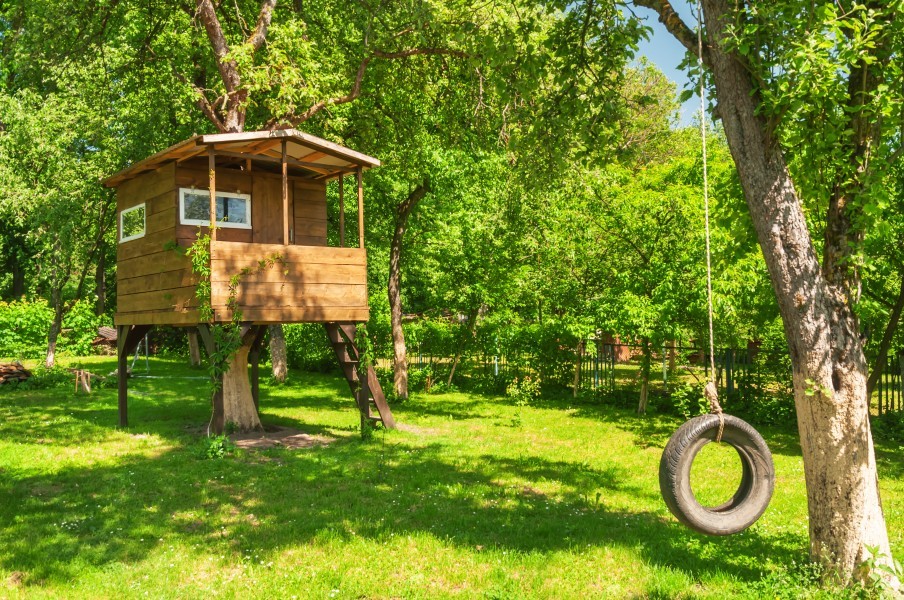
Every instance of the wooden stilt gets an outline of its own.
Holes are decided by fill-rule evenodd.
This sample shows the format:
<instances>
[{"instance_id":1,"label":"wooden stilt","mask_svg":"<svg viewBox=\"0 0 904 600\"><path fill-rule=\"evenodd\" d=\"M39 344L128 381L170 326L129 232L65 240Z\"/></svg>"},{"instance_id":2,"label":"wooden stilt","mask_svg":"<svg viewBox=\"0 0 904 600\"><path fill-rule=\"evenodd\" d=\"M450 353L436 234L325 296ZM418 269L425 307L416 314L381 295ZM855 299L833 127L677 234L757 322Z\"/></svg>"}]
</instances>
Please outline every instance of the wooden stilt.
<instances>
[{"instance_id":1,"label":"wooden stilt","mask_svg":"<svg viewBox=\"0 0 904 600\"><path fill-rule=\"evenodd\" d=\"M137 347L142 338L149 332L152 326L148 325L126 325L117 327L118 381L118 399L119 427L128 427L128 357Z\"/></svg>"},{"instance_id":2,"label":"wooden stilt","mask_svg":"<svg viewBox=\"0 0 904 600\"><path fill-rule=\"evenodd\" d=\"M338 179L339 203L339 225L340 247L345 247L345 214L344 191L344 175L341 175Z\"/></svg>"}]
</instances>

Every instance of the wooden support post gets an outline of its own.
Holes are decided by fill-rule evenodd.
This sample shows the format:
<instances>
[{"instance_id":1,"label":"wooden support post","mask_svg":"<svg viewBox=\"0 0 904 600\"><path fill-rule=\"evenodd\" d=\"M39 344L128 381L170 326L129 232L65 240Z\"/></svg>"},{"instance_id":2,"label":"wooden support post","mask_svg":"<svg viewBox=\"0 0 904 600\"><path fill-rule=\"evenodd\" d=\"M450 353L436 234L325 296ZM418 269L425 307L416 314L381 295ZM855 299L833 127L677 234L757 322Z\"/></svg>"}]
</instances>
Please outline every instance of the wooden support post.
<instances>
[{"instance_id":1,"label":"wooden support post","mask_svg":"<svg viewBox=\"0 0 904 600\"><path fill-rule=\"evenodd\" d=\"M130 328L129 326L117 326L118 364L117 370L118 380L118 400L119 426L123 428L128 426L128 354L124 352L125 339Z\"/></svg>"},{"instance_id":2,"label":"wooden support post","mask_svg":"<svg viewBox=\"0 0 904 600\"><path fill-rule=\"evenodd\" d=\"M211 143L208 147L209 190L209 209L210 233L211 241L216 241L216 176L215 167L216 163L214 147Z\"/></svg>"},{"instance_id":3,"label":"wooden support post","mask_svg":"<svg viewBox=\"0 0 904 600\"><path fill-rule=\"evenodd\" d=\"M283 241L284 245L290 245L289 226L289 213L288 190L287 157L287 143L285 139L282 140L281 163L282 189L283 230Z\"/></svg>"},{"instance_id":4,"label":"wooden support post","mask_svg":"<svg viewBox=\"0 0 904 600\"><path fill-rule=\"evenodd\" d=\"M197 329L193 330L189 329L188 334L188 340L190 359L190 366L200 366L201 362L200 349Z\"/></svg>"},{"instance_id":5,"label":"wooden support post","mask_svg":"<svg viewBox=\"0 0 904 600\"><path fill-rule=\"evenodd\" d=\"M222 376L220 376L220 382L215 382L217 390L213 395L212 400L212 408L213 414L211 422L211 429L218 433L224 432L225 424L225 416L223 394L223 387ZM210 359L216 351L216 345L209 324L198 324L198 330L206 350Z\"/></svg>"},{"instance_id":6,"label":"wooden support post","mask_svg":"<svg viewBox=\"0 0 904 600\"><path fill-rule=\"evenodd\" d=\"M250 380L252 397L254 401L255 408L259 410L259 370L260 354L264 335L267 330L267 325L256 326L255 337L250 349L249 356L249 361L251 368Z\"/></svg>"},{"instance_id":7,"label":"wooden support post","mask_svg":"<svg viewBox=\"0 0 904 600\"><path fill-rule=\"evenodd\" d=\"M358 215L359 237L359 248L364 248L364 228L363 187L363 169L359 166L356 171L357 183Z\"/></svg>"},{"instance_id":8,"label":"wooden support post","mask_svg":"<svg viewBox=\"0 0 904 600\"><path fill-rule=\"evenodd\" d=\"M345 214L344 191L344 173L338 177L339 195L339 225L340 247L345 247Z\"/></svg>"},{"instance_id":9,"label":"wooden support post","mask_svg":"<svg viewBox=\"0 0 904 600\"><path fill-rule=\"evenodd\" d=\"M153 326L147 325L126 325L117 327L117 339L118 361L117 373L118 377L118 393L119 427L128 427L128 357L134 351L141 340Z\"/></svg>"}]
</instances>

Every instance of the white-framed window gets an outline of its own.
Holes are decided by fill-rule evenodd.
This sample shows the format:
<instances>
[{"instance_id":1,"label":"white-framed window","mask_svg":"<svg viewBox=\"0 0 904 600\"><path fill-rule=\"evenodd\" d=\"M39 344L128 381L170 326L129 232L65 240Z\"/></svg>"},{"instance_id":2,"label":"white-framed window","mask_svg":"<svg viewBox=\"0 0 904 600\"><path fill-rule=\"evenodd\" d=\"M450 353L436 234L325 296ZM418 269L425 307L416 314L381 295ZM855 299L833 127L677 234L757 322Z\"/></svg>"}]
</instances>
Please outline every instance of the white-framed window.
<instances>
[{"instance_id":1,"label":"white-framed window","mask_svg":"<svg viewBox=\"0 0 904 600\"><path fill-rule=\"evenodd\" d=\"M125 209L120 212L120 243L125 242L144 237L146 230L146 205L144 203Z\"/></svg>"},{"instance_id":2,"label":"white-framed window","mask_svg":"<svg viewBox=\"0 0 904 600\"><path fill-rule=\"evenodd\" d=\"M251 196L246 194L216 192L216 217L218 227L224 227L246 229L251 229ZM209 224L209 208L210 202L208 190L184 188L180 188L179 195L180 223L184 224L205 226Z\"/></svg>"}]
</instances>

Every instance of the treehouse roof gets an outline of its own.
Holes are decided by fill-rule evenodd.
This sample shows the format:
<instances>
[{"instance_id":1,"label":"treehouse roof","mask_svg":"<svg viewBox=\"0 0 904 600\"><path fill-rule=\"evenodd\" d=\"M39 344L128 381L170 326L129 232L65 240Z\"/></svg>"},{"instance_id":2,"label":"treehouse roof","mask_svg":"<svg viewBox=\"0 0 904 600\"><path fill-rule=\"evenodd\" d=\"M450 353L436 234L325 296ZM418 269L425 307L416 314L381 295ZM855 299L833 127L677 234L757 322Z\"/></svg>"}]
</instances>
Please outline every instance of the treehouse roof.
<instances>
[{"instance_id":1,"label":"treehouse roof","mask_svg":"<svg viewBox=\"0 0 904 600\"><path fill-rule=\"evenodd\" d=\"M277 166L282 162L282 145L285 140L287 167L293 171L299 171L314 179L328 179L346 173L354 172L359 168L365 169L380 166L379 160L324 139L292 129L234 133L196 135L136 163L106 179L103 183L108 187L114 187L145 172L154 170L171 161L182 161L195 157L205 157L212 148L217 156L217 164L224 164L228 161L251 160Z\"/></svg>"}]
</instances>

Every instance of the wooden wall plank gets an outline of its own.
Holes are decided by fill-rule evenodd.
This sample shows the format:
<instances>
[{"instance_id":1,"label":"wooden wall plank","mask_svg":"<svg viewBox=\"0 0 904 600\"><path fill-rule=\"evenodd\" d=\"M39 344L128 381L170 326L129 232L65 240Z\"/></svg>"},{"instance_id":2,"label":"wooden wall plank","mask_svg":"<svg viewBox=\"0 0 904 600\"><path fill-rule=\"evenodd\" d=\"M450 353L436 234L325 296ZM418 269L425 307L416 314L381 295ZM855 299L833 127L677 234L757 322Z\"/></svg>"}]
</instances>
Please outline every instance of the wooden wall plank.
<instances>
[{"instance_id":1,"label":"wooden wall plank","mask_svg":"<svg viewBox=\"0 0 904 600\"><path fill-rule=\"evenodd\" d=\"M195 286L176 288L168 290L156 290L125 295L117 295L117 313L141 312L155 310L171 310L178 312L197 306L198 302L195 296Z\"/></svg>"},{"instance_id":2,"label":"wooden wall plank","mask_svg":"<svg viewBox=\"0 0 904 600\"><path fill-rule=\"evenodd\" d=\"M243 308L254 307L268 308L289 307L342 306L349 307L367 307L367 288L362 284L264 283L242 283L237 288L236 299ZM225 307L229 294L228 282L212 282L212 305Z\"/></svg>"},{"instance_id":3,"label":"wooden wall plank","mask_svg":"<svg viewBox=\"0 0 904 600\"><path fill-rule=\"evenodd\" d=\"M130 259L150 254L154 254L165 250L168 244L175 243L174 233L172 229L168 229L159 232L147 234L140 238L120 243L117 246L117 263Z\"/></svg>"},{"instance_id":4,"label":"wooden wall plank","mask_svg":"<svg viewBox=\"0 0 904 600\"><path fill-rule=\"evenodd\" d=\"M117 211L128 208L175 190L175 163L170 163L155 170L140 175L123 183L117 187Z\"/></svg>"},{"instance_id":5,"label":"wooden wall plank","mask_svg":"<svg viewBox=\"0 0 904 600\"><path fill-rule=\"evenodd\" d=\"M148 311L132 313L115 313L113 322L117 325L132 325L136 324L153 325L180 325L184 326L197 325L199 322L198 312L194 310L183 312L161 311Z\"/></svg>"},{"instance_id":6,"label":"wooden wall plank","mask_svg":"<svg viewBox=\"0 0 904 600\"><path fill-rule=\"evenodd\" d=\"M166 250L117 262L117 281L134 277L140 277L155 273L191 268L190 259L174 250Z\"/></svg>"},{"instance_id":7,"label":"wooden wall plank","mask_svg":"<svg viewBox=\"0 0 904 600\"><path fill-rule=\"evenodd\" d=\"M366 283L367 273L365 265L330 264L308 263L277 263L260 269L257 265L252 267L252 271L242 277L242 283L264 283L347 284L362 284ZM211 280L215 282L228 282L233 274L238 273L243 267L233 270L224 267L220 261L216 261L212 270Z\"/></svg>"},{"instance_id":8,"label":"wooden wall plank","mask_svg":"<svg viewBox=\"0 0 904 600\"><path fill-rule=\"evenodd\" d=\"M252 209L253 241L257 244L283 244L282 227L283 229L281 178L264 177L253 174Z\"/></svg>"},{"instance_id":9,"label":"wooden wall plank","mask_svg":"<svg viewBox=\"0 0 904 600\"><path fill-rule=\"evenodd\" d=\"M311 182L295 181L293 185L295 220L295 245L302 245L327 246L327 213L326 186L325 182Z\"/></svg>"},{"instance_id":10,"label":"wooden wall plank","mask_svg":"<svg viewBox=\"0 0 904 600\"><path fill-rule=\"evenodd\" d=\"M231 192L245 194L253 194L252 177L250 172L224 168L216 168L216 186L218 192ZM209 175L205 168L188 167L183 164L179 166L175 173L176 188L184 187L208 190L209 186Z\"/></svg>"},{"instance_id":11,"label":"wooden wall plank","mask_svg":"<svg viewBox=\"0 0 904 600\"><path fill-rule=\"evenodd\" d=\"M168 290L196 285L199 277L189 269L178 270L156 273L143 276L117 280L117 294L121 296L157 290Z\"/></svg>"},{"instance_id":12,"label":"wooden wall plank","mask_svg":"<svg viewBox=\"0 0 904 600\"><path fill-rule=\"evenodd\" d=\"M283 258L285 262L292 263L351 264L366 264L366 250L358 248L347 248L304 246L284 246L280 244L257 244L250 246L217 242L213 246L211 250L213 260L233 261L239 264L237 271L243 267L256 265L258 260L277 255Z\"/></svg>"},{"instance_id":13,"label":"wooden wall plank","mask_svg":"<svg viewBox=\"0 0 904 600\"><path fill-rule=\"evenodd\" d=\"M149 208L146 219L146 234L154 233L162 231L169 231L174 232L176 223L176 207L174 203L170 202L168 208L163 208L166 199L170 194L159 197L161 201L154 201L152 206L158 210L151 211Z\"/></svg>"},{"instance_id":14,"label":"wooden wall plank","mask_svg":"<svg viewBox=\"0 0 904 600\"><path fill-rule=\"evenodd\" d=\"M217 241L229 242L245 244L251 244L253 236L252 230L235 228L217 227ZM206 234L209 229L209 226L183 225L179 224L175 229L175 237L178 241L179 245L185 247L189 246L195 242L199 234Z\"/></svg>"},{"instance_id":15,"label":"wooden wall plank","mask_svg":"<svg viewBox=\"0 0 904 600\"><path fill-rule=\"evenodd\" d=\"M257 308L244 310L242 314L243 320L260 324L268 324L302 322L366 322L369 318L369 309L357 307L285 307L274 309L265 309ZM226 310L216 312L216 319L227 322L231 317Z\"/></svg>"}]
</instances>

